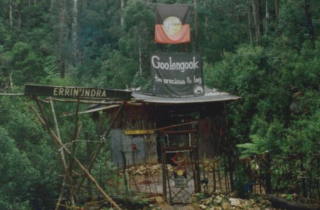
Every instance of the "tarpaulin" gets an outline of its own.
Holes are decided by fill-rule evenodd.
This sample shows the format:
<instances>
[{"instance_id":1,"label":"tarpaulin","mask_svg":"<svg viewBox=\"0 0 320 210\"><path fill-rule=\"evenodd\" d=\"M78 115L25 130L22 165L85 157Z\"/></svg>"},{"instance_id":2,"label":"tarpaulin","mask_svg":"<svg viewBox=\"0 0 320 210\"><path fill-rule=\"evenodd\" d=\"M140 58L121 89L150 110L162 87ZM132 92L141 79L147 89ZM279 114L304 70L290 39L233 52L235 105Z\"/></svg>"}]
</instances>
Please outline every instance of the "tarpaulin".
<instances>
[{"instance_id":1,"label":"tarpaulin","mask_svg":"<svg viewBox=\"0 0 320 210\"><path fill-rule=\"evenodd\" d=\"M204 88L202 68L202 64L201 55L198 53L153 53L150 58L151 68L151 76L153 83L153 93L160 96L181 97L185 97L200 96L204 94Z\"/></svg>"}]
</instances>

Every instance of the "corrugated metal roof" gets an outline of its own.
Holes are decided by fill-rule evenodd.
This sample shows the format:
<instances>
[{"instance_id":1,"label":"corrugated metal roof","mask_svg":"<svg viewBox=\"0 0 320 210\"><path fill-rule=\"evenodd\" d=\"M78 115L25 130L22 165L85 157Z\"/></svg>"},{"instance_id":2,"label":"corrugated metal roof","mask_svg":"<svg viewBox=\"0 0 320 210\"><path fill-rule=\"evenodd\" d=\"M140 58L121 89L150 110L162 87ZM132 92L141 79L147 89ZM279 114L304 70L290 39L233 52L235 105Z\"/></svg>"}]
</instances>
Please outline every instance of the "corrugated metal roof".
<instances>
[{"instance_id":1,"label":"corrugated metal roof","mask_svg":"<svg viewBox=\"0 0 320 210\"><path fill-rule=\"evenodd\" d=\"M213 88L205 87L205 93L203 96L189 97L178 97L174 98L155 96L150 94L138 92L134 92L133 91L132 96L135 100L151 103L172 104L177 104L198 103L211 102L226 101L230 101L242 99L240 97L233 95L230 94L226 92L222 92L218 90Z\"/></svg>"},{"instance_id":2,"label":"corrugated metal roof","mask_svg":"<svg viewBox=\"0 0 320 210\"><path fill-rule=\"evenodd\" d=\"M128 104L133 105L142 105L142 103L166 104L182 104L203 103L210 102L229 101L233 101L241 99L240 97L230 94L229 93L220 91L214 88L205 87L205 95L201 96L193 97L187 97L183 98L181 97L173 98L156 96L146 93L132 91L132 98L128 103ZM79 112L78 114L84 114L105 110L116 108L120 106L121 105L91 105L87 110ZM65 113L64 116L67 116L74 115L74 113ZM141 103L136 103L139 102Z\"/></svg>"}]
</instances>

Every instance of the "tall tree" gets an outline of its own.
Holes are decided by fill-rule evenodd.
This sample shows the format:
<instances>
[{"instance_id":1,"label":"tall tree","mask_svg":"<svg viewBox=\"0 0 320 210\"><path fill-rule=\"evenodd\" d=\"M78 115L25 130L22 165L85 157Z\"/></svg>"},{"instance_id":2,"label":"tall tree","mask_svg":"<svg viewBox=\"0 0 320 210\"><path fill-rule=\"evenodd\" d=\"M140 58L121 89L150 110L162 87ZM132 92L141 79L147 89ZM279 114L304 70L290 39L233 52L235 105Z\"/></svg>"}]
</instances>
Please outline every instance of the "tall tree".
<instances>
[{"instance_id":1,"label":"tall tree","mask_svg":"<svg viewBox=\"0 0 320 210\"><path fill-rule=\"evenodd\" d=\"M275 6L275 16L276 24L278 27L279 15L279 0L275 0L275 4L274 2Z\"/></svg>"},{"instance_id":2,"label":"tall tree","mask_svg":"<svg viewBox=\"0 0 320 210\"><path fill-rule=\"evenodd\" d=\"M59 55L59 63L60 77L63 78L65 77L66 69L65 50L66 52L66 43L69 31L69 30L66 24L67 13L66 2L65 0L59 0L60 5L59 12Z\"/></svg>"},{"instance_id":3,"label":"tall tree","mask_svg":"<svg viewBox=\"0 0 320 210\"><path fill-rule=\"evenodd\" d=\"M311 45L313 49L315 48L314 37L314 29L312 19L312 15L310 9L311 5L310 0L304 0L304 8L306 16L306 22L309 34L309 36L311 41Z\"/></svg>"},{"instance_id":4,"label":"tall tree","mask_svg":"<svg viewBox=\"0 0 320 210\"><path fill-rule=\"evenodd\" d=\"M256 42L258 45L261 44L261 38L262 34L261 29L261 22L260 18L261 14L261 0L251 0L252 7L252 11L254 23L254 27L255 31Z\"/></svg>"}]
</instances>

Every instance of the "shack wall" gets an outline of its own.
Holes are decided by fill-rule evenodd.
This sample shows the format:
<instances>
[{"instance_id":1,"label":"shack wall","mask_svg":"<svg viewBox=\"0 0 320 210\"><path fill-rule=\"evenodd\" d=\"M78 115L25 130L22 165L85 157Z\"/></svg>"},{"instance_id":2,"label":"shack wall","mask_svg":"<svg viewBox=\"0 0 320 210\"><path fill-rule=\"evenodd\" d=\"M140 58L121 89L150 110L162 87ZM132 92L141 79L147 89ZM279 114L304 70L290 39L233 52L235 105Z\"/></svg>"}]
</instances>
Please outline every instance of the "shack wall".
<instances>
[{"instance_id":1,"label":"shack wall","mask_svg":"<svg viewBox=\"0 0 320 210\"><path fill-rule=\"evenodd\" d=\"M125 135L124 130L118 129L113 129L110 134L111 138L112 158L113 163L121 168L123 165L123 160L124 162L121 152L122 150L125 156L126 165L129 166L143 164L154 164L158 163L157 159L156 144L156 135L141 135L137 136L131 135Z\"/></svg>"}]
</instances>

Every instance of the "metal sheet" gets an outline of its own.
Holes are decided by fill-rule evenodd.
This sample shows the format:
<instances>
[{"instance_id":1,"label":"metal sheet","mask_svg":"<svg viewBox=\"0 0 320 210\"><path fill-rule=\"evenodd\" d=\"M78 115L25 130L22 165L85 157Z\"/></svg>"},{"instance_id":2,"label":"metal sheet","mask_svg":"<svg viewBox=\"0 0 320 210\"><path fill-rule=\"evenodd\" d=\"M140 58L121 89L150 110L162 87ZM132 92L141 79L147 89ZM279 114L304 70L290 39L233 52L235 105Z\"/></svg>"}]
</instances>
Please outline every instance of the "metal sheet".
<instances>
[{"instance_id":1,"label":"metal sheet","mask_svg":"<svg viewBox=\"0 0 320 210\"><path fill-rule=\"evenodd\" d=\"M135 99L141 101L151 103L174 104L178 104L197 103L211 102L226 101L240 100L240 97L233 95L230 94L226 92L222 92L216 89L212 89L207 87L205 87L205 95L203 96L190 97L180 98L182 97L176 98L163 97L155 96L150 94L144 93L133 92L132 95Z\"/></svg>"},{"instance_id":2,"label":"metal sheet","mask_svg":"<svg viewBox=\"0 0 320 210\"><path fill-rule=\"evenodd\" d=\"M123 160L120 152L121 150L124 152L126 160L126 166L148 163L157 163L156 143L156 139L155 135L137 136L133 136L125 135L123 130L115 129L110 132L111 140L112 155L113 163L121 168L123 165Z\"/></svg>"}]
</instances>

